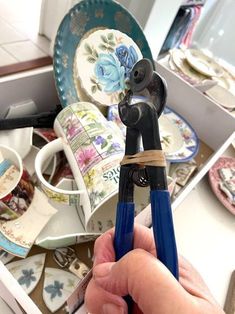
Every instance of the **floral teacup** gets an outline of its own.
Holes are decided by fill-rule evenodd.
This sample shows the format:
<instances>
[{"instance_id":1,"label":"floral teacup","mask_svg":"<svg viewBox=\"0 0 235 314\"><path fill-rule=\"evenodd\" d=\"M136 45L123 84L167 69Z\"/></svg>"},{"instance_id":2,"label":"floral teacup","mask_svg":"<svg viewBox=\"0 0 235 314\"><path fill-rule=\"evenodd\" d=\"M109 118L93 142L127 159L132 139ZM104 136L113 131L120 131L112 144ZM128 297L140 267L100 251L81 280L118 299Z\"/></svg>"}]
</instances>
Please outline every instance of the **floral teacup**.
<instances>
[{"instance_id":1,"label":"floral teacup","mask_svg":"<svg viewBox=\"0 0 235 314\"><path fill-rule=\"evenodd\" d=\"M0 144L0 219L4 221L12 220L17 218L24 214L28 208L31 203L33 197L34 191L34 187L31 181L31 179L27 171L23 167L21 158L17 152L9 147Z\"/></svg>"},{"instance_id":2,"label":"floral teacup","mask_svg":"<svg viewBox=\"0 0 235 314\"><path fill-rule=\"evenodd\" d=\"M49 198L64 203L77 205L79 216L85 227L86 231L91 232L102 232L114 225L115 213L115 203L118 190L120 162L124 154L124 140L114 132L109 123L95 105L87 102L79 102L63 109L58 115L54 124L54 130L59 138L44 146L37 155L35 163L35 169L42 188ZM69 163L78 188L78 191L65 191L53 186L46 181L42 175L42 170L44 162L51 156L63 149Z\"/></svg>"}]
</instances>

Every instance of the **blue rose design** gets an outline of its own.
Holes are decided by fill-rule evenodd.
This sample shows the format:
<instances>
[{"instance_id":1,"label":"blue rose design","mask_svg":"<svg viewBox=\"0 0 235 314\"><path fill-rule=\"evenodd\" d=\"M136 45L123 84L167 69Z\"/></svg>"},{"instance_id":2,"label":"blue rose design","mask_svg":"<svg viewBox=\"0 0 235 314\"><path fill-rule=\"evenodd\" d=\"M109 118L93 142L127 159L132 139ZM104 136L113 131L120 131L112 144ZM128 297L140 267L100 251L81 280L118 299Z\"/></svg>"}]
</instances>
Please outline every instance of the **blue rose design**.
<instances>
[{"instance_id":1,"label":"blue rose design","mask_svg":"<svg viewBox=\"0 0 235 314\"><path fill-rule=\"evenodd\" d=\"M104 91L110 93L120 90L123 90L125 87L125 71L124 67L122 67L118 59L115 54L105 54L101 53L99 56L95 66L95 74L100 84L104 85Z\"/></svg>"},{"instance_id":2,"label":"blue rose design","mask_svg":"<svg viewBox=\"0 0 235 314\"><path fill-rule=\"evenodd\" d=\"M116 54L122 66L124 66L125 70L125 75L128 76L131 70L134 65L138 60L138 56L133 46L128 47L124 45L120 45L120 46L116 48Z\"/></svg>"}]
</instances>

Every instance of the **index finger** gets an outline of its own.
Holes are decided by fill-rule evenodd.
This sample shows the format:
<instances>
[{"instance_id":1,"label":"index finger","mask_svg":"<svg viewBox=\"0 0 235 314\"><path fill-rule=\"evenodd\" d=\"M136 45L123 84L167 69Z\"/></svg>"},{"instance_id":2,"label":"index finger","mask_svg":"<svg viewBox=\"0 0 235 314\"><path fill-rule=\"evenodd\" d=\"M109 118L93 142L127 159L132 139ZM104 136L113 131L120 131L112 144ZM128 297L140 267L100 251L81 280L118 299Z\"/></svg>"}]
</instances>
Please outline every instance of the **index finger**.
<instances>
[{"instance_id":1,"label":"index finger","mask_svg":"<svg viewBox=\"0 0 235 314\"><path fill-rule=\"evenodd\" d=\"M106 232L97 239L95 243L94 250L94 266L101 263L111 262L115 262L115 253L113 244L114 240L114 227ZM146 251L155 256L156 256L156 250L152 231L148 228L138 224L134 224L134 238L133 249L140 248Z\"/></svg>"}]
</instances>

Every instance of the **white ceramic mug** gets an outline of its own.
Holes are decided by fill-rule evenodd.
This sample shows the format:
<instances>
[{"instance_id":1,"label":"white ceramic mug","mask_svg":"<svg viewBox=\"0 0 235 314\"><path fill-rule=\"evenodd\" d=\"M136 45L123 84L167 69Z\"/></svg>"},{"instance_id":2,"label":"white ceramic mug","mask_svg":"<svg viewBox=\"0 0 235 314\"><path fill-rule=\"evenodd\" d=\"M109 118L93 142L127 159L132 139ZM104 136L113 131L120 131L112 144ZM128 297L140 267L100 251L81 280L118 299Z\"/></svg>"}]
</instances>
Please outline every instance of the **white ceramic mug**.
<instances>
[{"instance_id":1,"label":"white ceramic mug","mask_svg":"<svg viewBox=\"0 0 235 314\"><path fill-rule=\"evenodd\" d=\"M70 204L77 204L80 217L84 224L85 228L88 232L102 232L114 225L117 197L120 166L120 162L124 154L124 140L114 132L109 123L95 105L87 102L80 102L71 105L63 109L58 115L54 124L54 129L58 138L44 146L37 155L35 162L35 169L42 188L49 198L62 202ZM47 182L42 175L42 170L44 162L51 156L62 150L64 151L73 173L78 189L77 191L67 191L56 188Z\"/></svg>"}]
</instances>

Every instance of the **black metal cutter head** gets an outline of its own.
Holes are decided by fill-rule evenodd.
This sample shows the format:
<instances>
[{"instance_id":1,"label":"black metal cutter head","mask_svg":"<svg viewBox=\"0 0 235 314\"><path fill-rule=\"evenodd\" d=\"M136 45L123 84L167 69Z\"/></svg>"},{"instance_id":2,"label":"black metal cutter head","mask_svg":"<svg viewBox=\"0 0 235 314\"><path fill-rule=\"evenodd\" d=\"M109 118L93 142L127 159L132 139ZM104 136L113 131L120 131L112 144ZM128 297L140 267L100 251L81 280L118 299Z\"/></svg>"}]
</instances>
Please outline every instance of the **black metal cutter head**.
<instances>
[{"instance_id":1,"label":"black metal cutter head","mask_svg":"<svg viewBox=\"0 0 235 314\"><path fill-rule=\"evenodd\" d=\"M142 139L144 150L162 150L159 132L158 119L163 111L166 102L167 94L167 89L165 80L153 70L153 66L150 60L146 59L142 59L136 63L131 72L130 77L130 89L118 106L120 118L127 127L125 155L133 155L139 152L140 137ZM145 168L141 168L134 164L121 167L120 186L119 190L120 196L120 200L132 197L133 188L129 182L133 182L137 185L142 186L146 186L150 183L151 189L165 189L166 185L165 173L165 169L161 167L146 166ZM135 96L143 96L139 99Z\"/></svg>"},{"instance_id":2,"label":"black metal cutter head","mask_svg":"<svg viewBox=\"0 0 235 314\"><path fill-rule=\"evenodd\" d=\"M132 113L127 119L125 107L121 105L131 105L131 101L134 95L139 96L144 96L147 102L153 106L157 113L158 118L163 111L166 102L167 94L167 88L165 80L158 74L154 71L152 63L149 59L142 59L136 63L131 72L130 77L130 89L127 93L123 100L119 104L119 114L121 119L124 124L128 126L129 122L133 125L134 121L138 121L140 117L140 113L137 109L133 110L132 109Z\"/></svg>"}]
</instances>

